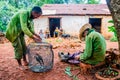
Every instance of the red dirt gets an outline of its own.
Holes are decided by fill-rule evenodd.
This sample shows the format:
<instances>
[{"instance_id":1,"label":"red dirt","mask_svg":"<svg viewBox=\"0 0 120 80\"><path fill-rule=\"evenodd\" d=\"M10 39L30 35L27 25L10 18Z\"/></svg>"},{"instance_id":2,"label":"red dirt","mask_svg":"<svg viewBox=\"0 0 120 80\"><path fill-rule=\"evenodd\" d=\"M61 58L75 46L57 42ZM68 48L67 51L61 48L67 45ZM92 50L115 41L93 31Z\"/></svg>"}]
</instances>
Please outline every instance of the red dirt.
<instances>
[{"instance_id":1,"label":"red dirt","mask_svg":"<svg viewBox=\"0 0 120 80\"><path fill-rule=\"evenodd\" d=\"M11 43L8 43L0 44L0 80L71 80L73 79L69 77L69 76L64 73L64 71L67 66L71 66L73 69L75 66L65 63L60 62L57 54L60 51L68 52L72 53L75 52L79 50L83 50L85 45L85 43L84 42L80 43L75 39L70 40L68 39L60 41L57 42L56 39L51 39L47 40L52 44L53 44L53 48L56 48L54 49L53 49L55 57L54 55L54 65L53 69L47 72L41 73L36 73L32 72L29 70L25 71L21 71L17 69L17 65L18 67L16 60L14 59L14 55L13 46L12 48ZM95 76L94 75L94 74L85 75L81 74L79 74L78 77L80 80L96 80ZM107 49L110 48L118 48L118 43L116 42L105 41L107 42ZM72 71L74 75L75 74L79 72L79 69Z\"/></svg>"}]
</instances>

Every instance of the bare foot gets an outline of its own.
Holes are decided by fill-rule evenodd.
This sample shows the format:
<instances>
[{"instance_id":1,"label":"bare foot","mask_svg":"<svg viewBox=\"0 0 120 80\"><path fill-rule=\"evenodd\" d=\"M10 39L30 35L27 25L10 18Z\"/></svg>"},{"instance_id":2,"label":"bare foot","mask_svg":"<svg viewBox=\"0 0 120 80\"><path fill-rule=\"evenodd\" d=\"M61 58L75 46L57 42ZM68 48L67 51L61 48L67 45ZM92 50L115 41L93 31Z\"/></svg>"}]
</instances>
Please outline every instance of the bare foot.
<instances>
[{"instance_id":1,"label":"bare foot","mask_svg":"<svg viewBox=\"0 0 120 80\"><path fill-rule=\"evenodd\" d=\"M27 61L23 61L24 66L28 66L28 62Z\"/></svg>"},{"instance_id":2,"label":"bare foot","mask_svg":"<svg viewBox=\"0 0 120 80\"><path fill-rule=\"evenodd\" d=\"M28 70L28 67L20 66L18 67L16 68L23 71Z\"/></svg>"},{"instance_id":3,"label":"bare foot","mask_svg":"<svg viewBox=\"0 0 120 80\"><path fill-rule=\"evenodd\" d=\"M20 66L18 67L16 68L23 71L26 69L22 66Z\"/></svg>"}]
</instances>

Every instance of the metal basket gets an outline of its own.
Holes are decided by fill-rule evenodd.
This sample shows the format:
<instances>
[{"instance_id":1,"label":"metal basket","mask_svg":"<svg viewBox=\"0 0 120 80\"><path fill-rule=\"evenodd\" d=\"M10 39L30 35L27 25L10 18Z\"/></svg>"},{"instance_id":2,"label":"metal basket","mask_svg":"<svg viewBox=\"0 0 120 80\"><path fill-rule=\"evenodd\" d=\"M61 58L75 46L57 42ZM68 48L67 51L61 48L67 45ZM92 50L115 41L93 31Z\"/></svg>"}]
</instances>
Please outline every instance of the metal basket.
<instances>
[{"instance_id":1,"label":"metal basket","mask_svg":"<svg viewBox=\"0 0 120 80\"><path fill-rule=\"evenodd\" d=\"M53 65L54 53L53 55L52 46L50 44L46 43L31 43L28 45L28 49L27 52L28 50L28 55L29 65L28 65L30 70L32 70L34 72L45 72L51 69L52 69Z\"/></svg>"}]
</instances>

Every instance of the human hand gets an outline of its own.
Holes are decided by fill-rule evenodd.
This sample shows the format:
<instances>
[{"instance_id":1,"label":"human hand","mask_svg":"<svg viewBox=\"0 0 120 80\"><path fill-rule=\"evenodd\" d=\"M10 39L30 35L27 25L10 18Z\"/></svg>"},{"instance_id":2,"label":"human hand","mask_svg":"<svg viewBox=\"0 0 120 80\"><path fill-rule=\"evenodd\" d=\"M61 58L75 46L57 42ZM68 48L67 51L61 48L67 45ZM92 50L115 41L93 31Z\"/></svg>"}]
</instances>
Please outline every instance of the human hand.
<instances>
[{"instance_id":1,"label":"human hand","mask_svg":"<svg viewBox=\"0 0 120 80\"><path fill-rule=\"evenodd\" d=\"M41 37L39 35L35 33L34 35L38 37Z\"/></svg>"},{"instance_id":2,"label":"human hand","mask_svg":"<svg viewBox=\"0 0 120 80\"><path fill-rule=\"evenodd\" d=\"M39 36L33 35L33 40L36 42L41 42L42 40Z\"/></svg>"},{"instance_id":3,"label":"human hand","mask_svg":"<svg viewBox=\"0 0 120 80\"><path fill-rule=\"evenodd\" d=\"M76 55L78 56L75 56L75 60L79 60L80 59L80 55Z\"/></svg>"}]
</instances>

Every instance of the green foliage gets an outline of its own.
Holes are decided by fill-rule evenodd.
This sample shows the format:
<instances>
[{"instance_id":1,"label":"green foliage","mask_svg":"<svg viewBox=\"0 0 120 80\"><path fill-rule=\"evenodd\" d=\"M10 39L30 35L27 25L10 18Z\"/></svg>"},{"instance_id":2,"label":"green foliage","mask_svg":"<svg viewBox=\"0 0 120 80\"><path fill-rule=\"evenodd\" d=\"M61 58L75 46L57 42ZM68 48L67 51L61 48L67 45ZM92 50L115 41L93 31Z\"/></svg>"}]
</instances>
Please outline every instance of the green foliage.
<instances>
[{"instance_id":1,"label":"green foliage","mask_svg":"<svg viewBox=\"0 0 120 80\"><path fill-rule=\"evenodd\" d=\"M109 67L97 73L102 77L107 78L112 78L118 76L119 73L117 73L119 72L110 67Z\"/></svg>"},{"instance_id":2,"label":"green foliage","mask_svg":"<svg viewBox=\"0 0 120 80\"><path fill-rule=\"evenodd\" d=\"M100 2L100 0L62 0L65 2L63 3L70 4L99 4Z\"/></svg>"},{"instance_id":3,"label":"green foliage","mask_svg":"<svg viewBox=\"0 0 120 80\"><path fill-rule=\"evenodd\" d=\"M82 4L86 2L86 0L76 0L77 5L78 4Z\"/></svg>"},{"instance_id":4,"label":"green foliage","mask_svg":"<svg viewBox=\"0 0 120 80\"><path fill-rule=\"evenodd\" d=\"M108 29L109 32L113 32L114 34L114 36L109 40L114 42L118 41L117 36L117 32L114 25L114 21L113 20L109 20L108 23L112 23L112 26L109 26Z\"/></svg>"},{"instance_id":5,"label":"green foliage","mask_svg":"<svg viewBox=\"0 0 120 80\"><path fill-rule=\"evenodd\" d=\"M111 32L113 32L115 37L117 37L117 32L115 28L113 20L109 20L111 21L108 21L108 23L112 23L113 25L108 27L108 31Z\"/></svg>"},{"instance_id":6,"label":"green foliage","mask_svg":"<svg viewBox=\"0 0 120 80\"><path fill-rule=\"evenodd\" d=\"M114 24L114 21L113 20L109 20L108 23L110 23Z\"/></svg>"},{"instance_id":7,"label":"green foliage","mask_svg":"<svg viewBox=\"0 0 120 80\"><path fill-rule=\"evenodd\" d=\"M110 38L110 41L113 42L117 42L118 41L117 37L113 36L114 37Z\"/></svg>"},{"instance_id":8,"label":"green foliage","mask_svg":"<svg viewBox=\"0 0 120 80\"><path fill-rule=\"evenodd\" d=\"M0 12L0 31L4 32L6 30L6 26L8 23L11 17L14 13L14 12L18 11L16 10L18 9L9 4L4 1L0 1L0 7L1 5Z\"/></svg>"},{"instance_id":9,"label":"green foliage","mask_svg":"<svg viewBox=\"0 0 120 80\"><path fill-rule=\"evenodd\" d=\"M72 78L72 80L81 80L76 76L78 75L73 75L71 71L71 66L70 68L69 66L65 68L65 72L68 76Z\"/></svg>"},{"instance_id":10,"label":"green foliage","mask_svg":"<svg viewBox=\"0 0 120 80\"><path fill-rule=\"evenodd\" d=\"M63 0L54 0L54 3L57 4L63 4L64 3Z\"/></svg>"},{"instance_id":11,"label":"green foliage","mask_svg":"<svg viewBox=\"0 0 120 80\"><path fill-rule=\"evenodd\" d=\"M99 4L100 2L100 0L88 0L88 2L86 3L91 4Z\"/></svg>"},{"instance_id":12,"label":"green foliage","mask_svg":"<svg viewBox=\"0 0 120 80\"><path fill-rule=\"evenodd\" d=\"M1 20L0 23L0 31L3 32L6 30L6 26L2 24Z\"/></svg>"}]
</instances>

